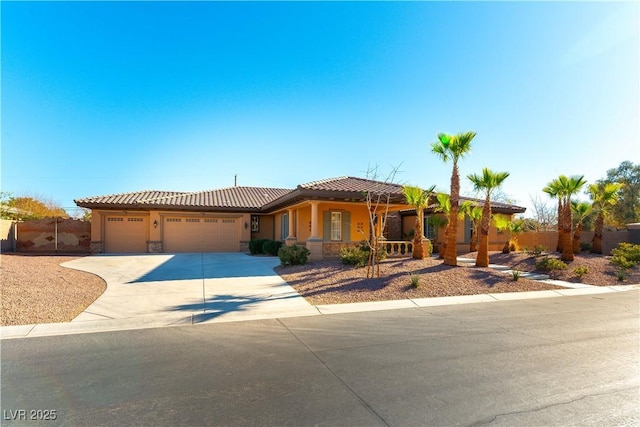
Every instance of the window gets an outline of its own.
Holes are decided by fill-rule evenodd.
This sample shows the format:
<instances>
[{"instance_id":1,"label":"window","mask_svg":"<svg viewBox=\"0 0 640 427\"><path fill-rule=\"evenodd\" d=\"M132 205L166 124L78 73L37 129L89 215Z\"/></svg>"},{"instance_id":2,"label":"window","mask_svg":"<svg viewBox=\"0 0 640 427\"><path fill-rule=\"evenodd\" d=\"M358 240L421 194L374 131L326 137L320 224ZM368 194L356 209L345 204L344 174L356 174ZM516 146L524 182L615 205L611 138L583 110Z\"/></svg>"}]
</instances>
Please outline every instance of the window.
<instances>
[{"instance_id":1,"label":"window","mask_svg":"<svg viewBox=\"0 0 640 427\"><path fill-rule=\"evenodd\" d=\"M251 218L251 231L254 232L259 232L260 228L259 216L255 215L252 215Z\"/></svg>"},{"instance_id":2,"label":"window","mask_svg":"<svg viewBox=\"0 0 640 427\"><path fill-rule=\"evenodd\" d=\"M429 219L431 218L431 215L425 215L424 217L424 221L423 228L425 237L430 240L436 240L437 236L437 231L438 231L437 227L436 227L430 223Z\"/></svg>"},{"instance_id":3,"label":"window","mask_svg":"<svg viewBox=\"0 0 640 427\"><path fill-rule=\"evenodd\" d=\"M342 240L342 212L331 212L331 240L339 241Z\"/></svg>"}]
</instances>

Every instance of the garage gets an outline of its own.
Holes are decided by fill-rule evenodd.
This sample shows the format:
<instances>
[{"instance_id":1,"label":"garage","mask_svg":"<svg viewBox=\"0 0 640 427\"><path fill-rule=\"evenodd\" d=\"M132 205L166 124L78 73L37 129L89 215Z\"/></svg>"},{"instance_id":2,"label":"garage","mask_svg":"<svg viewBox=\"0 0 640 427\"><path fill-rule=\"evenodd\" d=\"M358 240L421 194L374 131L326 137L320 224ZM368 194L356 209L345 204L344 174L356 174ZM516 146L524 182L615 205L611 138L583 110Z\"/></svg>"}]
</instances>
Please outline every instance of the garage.
<instances>
[{"instance_id":1,"label":"garage","mask_svg":"<svg viewBox=\"0 0 640 427\"><path fill-rule=\"evenodd\" d=\"M148 231L148 217L137 215L109 215L105 217L104 232L104 242L105 252L112 253L143 253L147 252Z\"/></svg>"},{"instance_id":2,"label":"garage","mask_svg":"<svg viewBox=\"0 0 640 427\"><path fill-rule=\"evenodd\" d=\"M171 253L186 252L238 252L240 247L239 240L239 218L216 217L203 217L169 216L164 218L163 225L163 252Z\"/></svg>"}]
</instances>

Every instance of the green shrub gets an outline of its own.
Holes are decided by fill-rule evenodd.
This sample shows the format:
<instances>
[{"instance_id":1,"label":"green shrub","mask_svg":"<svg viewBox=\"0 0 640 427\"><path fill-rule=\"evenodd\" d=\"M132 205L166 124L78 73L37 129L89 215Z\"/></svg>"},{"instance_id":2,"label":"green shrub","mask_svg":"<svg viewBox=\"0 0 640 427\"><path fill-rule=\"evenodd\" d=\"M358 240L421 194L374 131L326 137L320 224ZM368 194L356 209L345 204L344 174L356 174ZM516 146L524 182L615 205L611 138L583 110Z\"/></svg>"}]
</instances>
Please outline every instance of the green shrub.
<instances>
[{"instance_id":1,"label":"green shrub","mask_svg":"<svg viewBox=\"0 0 640 427\"><path fill-rule=\"evenodd\" d=\"M588 268L584 266L578 266L580 267L576 267L573 271L573 273L581 279L582 279L584 275L588 274Z\"/></svg>"},{"instance_id":2,"label":"green shrub","mask_svg":"<svg viewBox=\"0 0 640 427\"><path fill-rule=\"evenodd\" d=\"M536 257L542 255L547 249L545 246L541 245L536 245L529 253Z\"/></svg>"},{"instance_id":3,"label":"green shrub","mask_svg":"<svg viewBox=\"0 0 640 427\"><path fill-rule=\"evenodd\" d=\"M367 263L369 252L362 249L360 246L354 247L342 248L340 252L340 257L343 264L352 265L359 267L364 267Z\"/></svg>"},{"instance_id":4,"label":"green shrub","mask_svg":"<svg viewBox=\"0 0 640 427\"><path fill-rule=\"evenodd\" d=\"M283 244L281 241L269 240L265 240L263 243L262 247L263 253L268 255L277 256L278 254L279 249L281 248Z\"/></svg>"},{"instance_id":5,"label":"green shrub","mask_svg":"<svg viewBox=\"0 0 640 427\"><path fill-rule=\"evenodd\" d=\"M589 252L592 248L592 247L591 243L585 242L581 242L580 245L580 251L583 252Z\"/></svg>"},{"instance_id":6,"label":"green shrub","mask_svg":"<svg viewBox=\"0 0 640 427\"><path fill-rule=\"evenodd\" d=\"M377 261L380 261L386 259L388 254L386 246L386 244L382 243L381 243L378 250L376 254L377 258ZM367 242L360 243L360 247L363 251L367 252L367 258L369 255L370 247Z\"/></svg>"},{"instance_id":7,"label":"green shrub","mask_svg":"<svg viewBox=\"0 0 640 427\"><path fill-rule=\"evenodd\" d=\"M419 288L420 286L420 276L416 274L411 274L410 277L411 286L414 288Z\"/></svg>"},{"instance_id":8,"label":"green shrub","mask_svg":"<svg viewBox=\"0 0 640 427\"><path fill-rule=\"evenodd\" d=\"M263 247L264 243L267 239L254 239L249 241L249 250L251 255L257 255L264 254Z\"/></svg>"},{"instance_id":9,"label":"green shrub","mask_svg":"<svg viewBox=\"0 0 640 427\"><path fill-rule=\"evenodd\" d=\"M516 270L514 270L510 273L512 273L512 281L518 281L521 275L521 272Z\"/></svg>"},{"instance_id":10,"label":"green shrub","mask_svg":"<svg viewBox=\"0 0 640 427\"><path fill-rule=\"evenodd\" d=\"M619 268L615 273L617 278L617 280L621 282L625 280L627 272L627 270L623 268Z\"/></svg>"},{"instance_id":11,"label":"green shrub","mask_svg":"<svg viewBox=\"0 0 640 427\"><path fill-rule=\"evenodd\" d=\"M622 243L618 244L618 247L612 250L612 258L610 262L615 265L623 269L628 269L633 267L640 262L640 245L628 243Z\"/></svg>"},{"instance_id":12,"label":"green shrub","mask_svg":"<svg viewBox=\"0 0 640 427\"><path fill-rule=\"evenodd\" d=\"M567 264L560 260L555 258L550 258L547 256L536 262L536 268L539 270L551 272L552 271L565 269L567 268Z\"/></svg>"},{"instance_id":13,"label":"green shrub","mask_svg":"<svg viewBox=\"0 0 640 427\"><path fill-rule=\"evenodd\" d=\"M307 263L310 252L307 248L302 246L293 245L291 246L282 246L278 252L278 256L283 266L296 265L302 265Z\"/></svg>"}]
</instances>

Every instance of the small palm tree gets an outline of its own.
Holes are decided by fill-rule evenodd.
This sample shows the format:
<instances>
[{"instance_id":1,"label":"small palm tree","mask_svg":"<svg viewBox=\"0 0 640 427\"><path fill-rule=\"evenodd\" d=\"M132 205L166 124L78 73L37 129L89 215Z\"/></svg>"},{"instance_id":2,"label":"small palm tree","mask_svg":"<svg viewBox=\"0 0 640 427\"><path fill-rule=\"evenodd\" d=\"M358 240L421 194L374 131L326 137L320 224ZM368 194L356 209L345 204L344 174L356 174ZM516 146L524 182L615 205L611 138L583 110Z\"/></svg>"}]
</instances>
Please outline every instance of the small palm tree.
<instances>
[{"instance_id":1,"label":"small palm tree","mask_svg":"<svg viewBox=\"0 0 640 427\"><path fill-rule=\"evenodd\" d=\"M475 191L484 191L485 195L485 200L483 208L483 212L480 229L480 240L476 262L476 266L481 267L488 267L489 263L488 246L488 238L491 215L491 195L492 191L499 187L510 174L507 172L494 172L485 167L481 175L475 174L468 175L468 179L473 183Z\"/></svg>"},{"instance_id":2,"label":"small palm tree","mask_svg":"<svg viewBox=\"0 0 640 427\"><path fill-rule=\"evenodd\" d=\"M592 242L592 246L591 253L602 254L602 240L604 228L604 217L610 214L613 206L616 205L619 199L619 191L624 185L620 183L608 183L606 184L591 184L588 189L592 202L592 206L597 212L594 229L594 236Z\"/></svg>"},{"instance_id":3,"label":"small palm tree","mask_svg":"<svg viewBox=\"0 0 640 427\"><path fill-rule=\"evenodd\" d=\"M562 240L561 236L562 232L562 216L563 208L562 204L563 200L560 195L561 191L561 182L557 179L553 179L547 186L543 188L543 192L547 193L551 199L558 199L557 220L557 227L558 237L557 242L556 251L560 252L562 250L561 245Z\"/></svg>"},{"instance_id":4,"label":"small palm tree","mask_svg":"<svg viewBox=\"0 0 640 427\"><path fill-rule=\"evenodd\" d=\"M413 238L413 258L418 259L424 259L424 249L422 245L422 240L424 239L423 230L423 214L424 210L428 205L429 199L435 188L435 185L426 190L413 186L404 186L403 189L404 194L407 204L412 205L416 211L416 219L415 232Z\"/></svg>"},{"instance_id":5,"label":"small palm tree","mask_svg":"<svg viewBox=\"0 0 640 427\"><path fill-rule=\"evenodd\" d=\"M582 202L572 201L571 206L573 217L576 221L576 225L573 236L573 250L574 254L578 254L580 251L580 245L581 233L583 229L583 223L586 218L591 214L592 208L591 204L586 202Z\"/></svg>"},{"instance_id":6,"label":"small palm tree","mask_svg":"<svg viewBox=\"0 0 640 427\"><path fill-rule=\"evenodd\" d=\"M444 264L453 266L457 266L457 233L459 204L460 180L458 166L458 160L463 157L471 151L471 142L477 133L474 132L467 132L454 135L449 135L441 132L437 136L439 141L431 144L432 152L436 154L445 162L451 161L453 165L452 171L450 188L451 210L449 214L449 221L445 233L446 244L444 258Z\"/></svg>"},{"instance_id":7,"label":"small palm tree","mask_svg":"<svg viewBox=\"0 0 640 427\"><path fill-rule=\"evenodd\" d=\"M483 209L482 206L475 205L468 202L466 202L461 205L461 209L464 214L468 217L472 224L473 228L473 232L470 241L469 252L476 252L478 243L478 231L480 226L480 222L482 218L482 213Z\"/></svg>"},{"instance_id":8,"label":"small palm tree","mask_svg":"<svg viewBox=\"0 0 640 427\"><path fill-rule=\"evenodd\" d=\"M562 220L561 249L562 247L561 258L562 261L574 261L574 254L572 240L572 222L571 197L579 192L580 190L586 183L583 176L572 176L567 178L567 177L563 175L558 178L561 185L560 197L562 197Z\"/></svg>"}]
</instances>

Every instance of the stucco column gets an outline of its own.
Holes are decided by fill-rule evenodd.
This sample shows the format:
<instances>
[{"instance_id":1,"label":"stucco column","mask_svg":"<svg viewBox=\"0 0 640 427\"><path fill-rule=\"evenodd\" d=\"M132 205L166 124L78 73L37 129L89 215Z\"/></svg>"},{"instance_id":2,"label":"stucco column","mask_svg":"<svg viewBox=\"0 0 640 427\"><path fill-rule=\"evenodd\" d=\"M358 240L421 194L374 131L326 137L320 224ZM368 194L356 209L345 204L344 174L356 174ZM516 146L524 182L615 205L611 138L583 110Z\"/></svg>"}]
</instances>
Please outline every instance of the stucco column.
<instances>
[{"instance_id":1,"label":"stucco column","mask_svg":"<svg viewBox=\"0 0 640 427\"><path fill-rule=\"evenodd\" d=\"M291 208L289 209L288 210L288 235L285 242L288 245L295 245L297 242L297 234L295 229L295 225L294 216L295 210Z\"/></svg>"},{"instance_id":2,"label":"stucco column","mask_svg":"<svg viewBox=\"0 0 640 427\"><path fill-rule=\"evenodd\" d=\"M318 208L319 202L317 201L312 201L310 202L311 206L311 232L310 239L317 239L319 238L318 231Z\"/></svg>"},{"instance_id":3,"label":"stucco column","mask_svg":"<svg viewBox=\"0 0 640 427\"><path fill-rule=\"evenodd\" d=\"M323 243L322 238L319 237L319 228L318 224L319 218L318 209L319 201L311 201L311 234L306 243L306 247L310 252L309 259L312 261L322 260L323 256Z\"/></svg>"}]
</instances>

